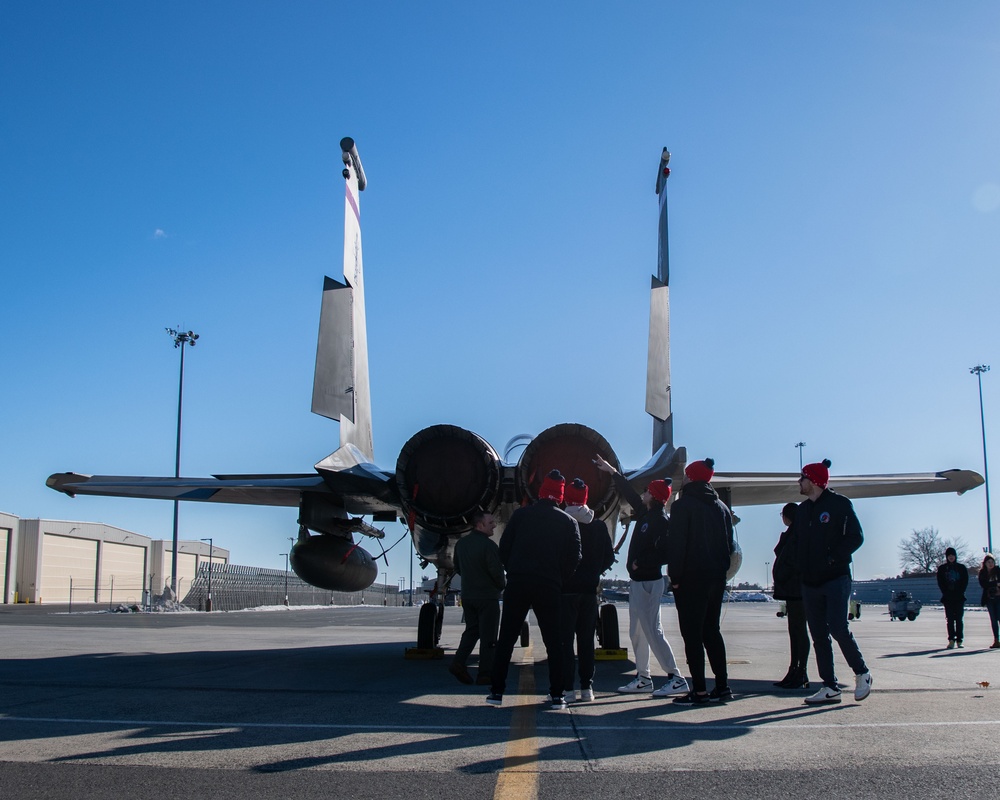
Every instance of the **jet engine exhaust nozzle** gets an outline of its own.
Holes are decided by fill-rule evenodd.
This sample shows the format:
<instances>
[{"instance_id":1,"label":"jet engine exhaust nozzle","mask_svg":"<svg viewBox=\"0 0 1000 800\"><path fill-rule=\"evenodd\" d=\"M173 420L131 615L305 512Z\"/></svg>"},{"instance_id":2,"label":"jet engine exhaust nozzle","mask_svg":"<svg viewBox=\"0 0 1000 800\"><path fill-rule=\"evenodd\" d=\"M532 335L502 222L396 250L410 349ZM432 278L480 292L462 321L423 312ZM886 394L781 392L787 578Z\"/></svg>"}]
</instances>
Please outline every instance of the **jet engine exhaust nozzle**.
<instances>
[{"instance_id":1,"label":"jet engine exhaust nozzle","mask_svg":"<svg viewBox=\"0 0 1000 800\"><path fill-rule=\"evenodd\" d=\"M475 433L453 425L436 425L424 429L409 439L400 452L396 467L396 483L404 508L421 526L439 532L458 533L471 529L470 517L479 508L492 513L497 507L501 478L501 463L498 455L491 445Z\"/></svg>"}]
</instances>

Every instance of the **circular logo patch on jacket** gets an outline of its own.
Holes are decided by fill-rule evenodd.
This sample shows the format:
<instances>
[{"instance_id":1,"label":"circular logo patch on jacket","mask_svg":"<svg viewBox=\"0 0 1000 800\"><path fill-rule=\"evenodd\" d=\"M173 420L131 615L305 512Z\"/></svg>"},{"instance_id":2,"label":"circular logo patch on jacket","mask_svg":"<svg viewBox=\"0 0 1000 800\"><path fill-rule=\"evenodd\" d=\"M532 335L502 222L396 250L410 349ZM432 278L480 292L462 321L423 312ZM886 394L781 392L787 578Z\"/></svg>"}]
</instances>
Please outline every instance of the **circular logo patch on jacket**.
<instances>
[{"instance_id":1,"label":"circular logo patch on jacket","mask_svg":"<svg viewBox=\"0 0 1000 800\"><path fill-rule=\"evenodd\" d=\"M820 516L819 519L821 523L828 523L832 517L829 512L823 511Z\"/></svg>"}]
</instances>

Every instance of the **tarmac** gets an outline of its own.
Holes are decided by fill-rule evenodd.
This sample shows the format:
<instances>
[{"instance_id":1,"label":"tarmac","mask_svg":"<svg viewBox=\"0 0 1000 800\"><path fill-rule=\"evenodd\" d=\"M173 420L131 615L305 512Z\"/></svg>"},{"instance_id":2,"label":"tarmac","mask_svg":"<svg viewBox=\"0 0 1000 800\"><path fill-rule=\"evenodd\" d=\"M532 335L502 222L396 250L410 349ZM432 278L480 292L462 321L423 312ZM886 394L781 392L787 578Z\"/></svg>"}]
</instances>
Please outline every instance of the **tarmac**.
<instances>
[{"instance_id":1,"label":"tarmac","mask_svg":"<svg viewBox=\"0 0 1000 800\"><path fill-rule=\"evenodd\" d=\"M774 688L788 666L786 622L776 617L777 603L734 603L725 608L723 624L734 700L695 708L613 690L635 675L631 661L602 661L597 664L596 700L555 712L542 703L548 677L540 637L533 625L529 647L518 647L503 708L486 706L487 687L462 685L446 669L462 630L460 608L447 608L442 638L445 660L404 660L404 650L415 643L418 608L346 607L258 612L133 614L79 613L53 606L0 606L0 791L4 798L241 798L498 798L769 798L994 798L1000 779L1000 651L987 649L991 640L986 612L968 608L965 649L947 651L943 611L926 606L915 622L890 621L882 608L868 606L851 626L874 675L874 690L861 704L846 690L841 705L808 708L802 701L810 692ZM663 624L681 665L685 663L674 608L663 606ZM622 644L628 644L628 607L619 606ZM852 677L836 647L838 676L853 687Z\"/></svg>"}]
</instances>

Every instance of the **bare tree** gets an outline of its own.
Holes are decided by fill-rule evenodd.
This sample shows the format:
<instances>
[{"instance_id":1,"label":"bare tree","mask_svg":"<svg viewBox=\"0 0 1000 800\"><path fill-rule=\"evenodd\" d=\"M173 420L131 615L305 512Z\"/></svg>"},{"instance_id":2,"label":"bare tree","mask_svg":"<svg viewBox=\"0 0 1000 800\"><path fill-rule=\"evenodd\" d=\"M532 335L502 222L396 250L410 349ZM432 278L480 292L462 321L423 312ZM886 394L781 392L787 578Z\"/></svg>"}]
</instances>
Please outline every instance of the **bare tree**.
<instances>
[{"instance_id":1,"label":"bare tree","mask_svg":"<svg viewBox=\"0 0 1000 800\"><path fill-rule=\"evenodd\" d=\"M945 561L945 552L948 547L952 547L956 550L957 560L970 566L977 565L976 555L970 552L968 544L960 538L943 540L938 530L932 527L928 527L918 530L913 530L910 536L900 542L899 549L901 566L905 572L926 574L935 572L938 565Z\"/></svg>"}]
</instances>

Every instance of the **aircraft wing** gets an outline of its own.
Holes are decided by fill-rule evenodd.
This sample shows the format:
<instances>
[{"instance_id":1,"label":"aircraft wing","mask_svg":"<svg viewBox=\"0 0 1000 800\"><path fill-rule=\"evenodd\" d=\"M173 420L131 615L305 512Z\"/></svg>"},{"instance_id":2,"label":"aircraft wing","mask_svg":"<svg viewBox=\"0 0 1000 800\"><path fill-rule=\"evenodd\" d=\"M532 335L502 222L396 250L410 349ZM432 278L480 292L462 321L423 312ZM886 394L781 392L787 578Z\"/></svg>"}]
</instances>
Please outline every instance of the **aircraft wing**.
<instances>
[{"instance_id":1,"label":"aircraft wing","mask_svg":"<svg viewBox=\"0 0 1000 800\"><path fill-rule=\"evenodd\" d=\"M219 475L208 478L191 478L85 475L74 473L55 473L48 478L47 486L70 496L90 495L271 506L300 507L304 495L324 495L333 504L352 514L380 514L395 508L388 476L381 473L354 474L329 471L322 474L285 474Z\"/></svg>"},{"instance_id":2,"label":"aircraft wing","mask_svg":"<svg viewBox=\"0 0 1000 800\"><path fill-rule=\"evenodd\" d=\"M91 495L275 506L298 506L301 491L327 491L322 477L315 473L298 475L259 475L217 476L209 478L190 478L84 475L70 472L53 474L47 480L47 486L70 496Z\"/></svg>"},{"instance_id":3,"label":"aircraft wing","mask_svg":"<svg viewBox=\"0 0 1000 800\"><path fill-rule=\"evenodd\" d=\"M829 488L852 499L952 492L962 494L984 483L984 478L974 471L955 469L934 473L889 474L875 475L830 476ZM802 501L797 482L800 473L716 473L711 482L718 490L728 490L732 506L777 504Z\"/></svg>"}]
</instances>

